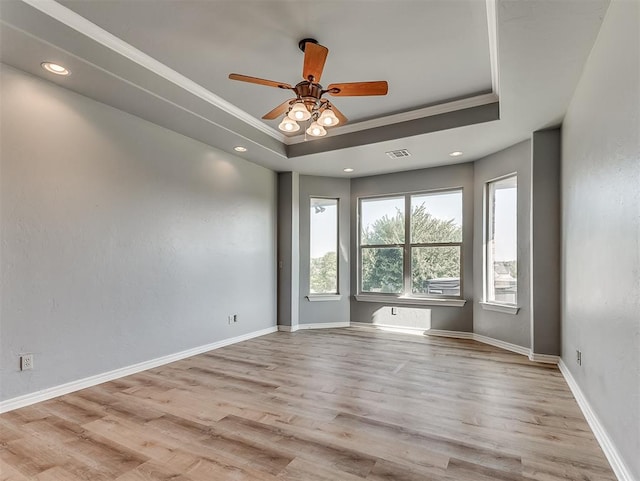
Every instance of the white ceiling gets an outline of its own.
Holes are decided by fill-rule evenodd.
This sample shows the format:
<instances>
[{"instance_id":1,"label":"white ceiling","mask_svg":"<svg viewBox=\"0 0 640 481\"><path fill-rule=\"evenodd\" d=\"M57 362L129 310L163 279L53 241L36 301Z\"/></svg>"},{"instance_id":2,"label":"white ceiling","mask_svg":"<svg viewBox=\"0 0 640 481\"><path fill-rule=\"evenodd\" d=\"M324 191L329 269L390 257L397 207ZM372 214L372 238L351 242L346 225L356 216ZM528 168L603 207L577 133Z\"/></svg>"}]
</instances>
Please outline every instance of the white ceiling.
<instances>
[{"instance_id":1,"label":"white ceiling","mask_svg":"<svg viewBox=\"0 0 640 481\"><path fill-rule=\"evenodd\" d=\"M473 160L528 138L532 131L560 123L606 11L608 0L496 0L475 0L301 1L277 0L193 1L63 0L3 0L0 14L2 22L1 61L229 152L238 144L249 148L241 157L278 171L294 170L311 175L359 176ZM277 121L261 122L260 117L288 97L288 91L228 80L228 73L235 72L294 84L300 81L303 55L296 43L303 37L315 37L330 50L321 83L388 79L390 87L388 97L334 98L336 105L352 121L345 127L336 127L333 136L297 146L277 131ZM462 120L457 128L430 115L451 111L461 118L468 106L488 104L499 99L500 119L470 124ZM429 125L444 125L412 132L412 137L402 137L403 124L395 124L393 135L383 135L380 127L397 121L430 118ZM69 78L52 78L38 66L46 60L62 62L74 72ZM385 151L408 147L413 156L395 160L387 158ZM452 160L447 154L457 149L466 155ZM353 174L343 174L343 167L355 168Z\"/></svg>"}]
</instances>

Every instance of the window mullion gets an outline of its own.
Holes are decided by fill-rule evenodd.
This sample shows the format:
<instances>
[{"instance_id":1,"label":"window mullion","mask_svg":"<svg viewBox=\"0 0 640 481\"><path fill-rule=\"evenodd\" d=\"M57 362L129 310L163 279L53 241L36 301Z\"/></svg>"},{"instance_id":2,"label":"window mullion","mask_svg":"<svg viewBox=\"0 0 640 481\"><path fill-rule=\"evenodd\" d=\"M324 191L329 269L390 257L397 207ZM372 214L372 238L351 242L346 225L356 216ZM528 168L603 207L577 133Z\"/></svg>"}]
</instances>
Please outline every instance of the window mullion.
<instances>
[{"instance_id":1,"label":"window mullion","mask_svg":"<svg viewBox=\"0 0 640 481\"><path fill-rule=\"evenodd\" d=\"M405 195L405 225L404 252L403 273L404 285L403 291L405 295L411 295L411 226L411 195Z\"/></svg>"}]
</instances>

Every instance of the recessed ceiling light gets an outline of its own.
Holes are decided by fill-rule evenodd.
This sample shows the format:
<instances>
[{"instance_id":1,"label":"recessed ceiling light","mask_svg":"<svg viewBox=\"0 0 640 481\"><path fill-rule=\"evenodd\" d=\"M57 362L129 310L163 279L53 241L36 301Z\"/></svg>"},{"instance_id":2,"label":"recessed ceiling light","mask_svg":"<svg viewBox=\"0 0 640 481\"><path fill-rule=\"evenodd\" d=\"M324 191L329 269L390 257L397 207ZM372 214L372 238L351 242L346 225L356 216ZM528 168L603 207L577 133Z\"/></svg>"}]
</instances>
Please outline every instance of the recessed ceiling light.
<instances>
[{"instance_id":1,"label":"recessed ceiling light","mask_svg":"<svg viewBox=\"0 0 640 481\"><path fill-rule=\"evenodd\" d=\"M247 150L247 148L241 146L238 146L234 147L234 150L238 152L246 152Z\"/></svg>"},{"instance_id":2,"label":"recessed ceiling light","mask_svg":"<svg viewBox=\"0 0 640 481\"><path fill-rule=\"evenodd\" d=\"M343 171L347 173L350 173L354 171L354 169L352 168L344 168Z\"/></svg>"},{"instance_id":3,"label":"recessed ceiling light","mask_svg":"<svg viewBox=\"0 0 640 481\"><path fill-rule=\"evenodd\" d=\"M61 65L49 62L45 62L41 63L42 68L43 68L49 72L53 73L57 75L66 76L70 75L70 71Z\"/></svg>"},{"instance_id":4,"label":"recessed ceiling light","mask_svg":"<svg viewBox=\"0 0 640 481\"><path fill-rule=\"evenodd\" d=\"M454 151L450 153L449 156L454 157L462 156L463 154L463 152L459 151Z\"/></svg>"}]
</instances>

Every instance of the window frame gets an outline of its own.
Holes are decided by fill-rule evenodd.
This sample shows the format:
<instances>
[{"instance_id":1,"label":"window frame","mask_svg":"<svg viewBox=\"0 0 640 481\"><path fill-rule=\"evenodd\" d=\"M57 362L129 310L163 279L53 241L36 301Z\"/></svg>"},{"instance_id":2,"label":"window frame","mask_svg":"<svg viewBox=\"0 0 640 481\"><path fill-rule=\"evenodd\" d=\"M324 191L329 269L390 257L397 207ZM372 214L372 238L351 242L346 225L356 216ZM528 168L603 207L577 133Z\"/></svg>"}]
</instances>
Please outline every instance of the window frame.
<instances>
[{"instance_id":1,"label":"window frame","mask_svg":"<svg viewBox=\"0 0 640 481\"><path fill-rule=\"evenodd\" d=\"M485 309L492 310L492 306L501 312L516 314L518 311L519 293L518 284L516 283L515 303L503 302L489 299L490 270L489 261L491 257L489 252L490 246L490 241L489 237L491 232L490 222L492 217L490 212L491 206L491 184L514 177L516 182L516 266L519 266L518 245L518 218L517 214L518 198L518 173L515 171L486 181L484 185L483 200L483 291L482 304Z\"/></svg>"},{"instance_id":2,"label":"window frame","mask_svg":"<svg viewBox=\"0 0 640 481\"><path fill-rule=\"evenodd\" d=\"M340 296L340 261L339 256L340 234L340 198L328 196L309 195L309 202L308 206L309 212L309 260L308 291L307 298L317 300ZM312 238L311 229L312 225L311 206L313 199L326 200L331 200L336 202L336 236L335 241L336 263L336 288L335 292L331 292L315 293L311 292L311 277L312 269L311 265L312 261L311 248Z\"/></svg>"},{"instance_id":3,"label":"window frame","mask_svg":"<svg viewBox=\"0 0 640 481\"><path fill-rule=\"evenodd\" d=\"M452 301L455 306L464 305L464 277L463 273L464 259L464 187L458 186L430 190L366 196L358 197L357 216L357 300L398 300L408 300L417 304L434 301L445 306L447 301ZM462 240L458 242L418 243L411 243L411 201L413 196L445 194L448 193L461 193L461 212ZM459 295L431 294L413 293L412 266L412 250L417 247L458 247L460 256L460 268ZM404 244L362 245L362 201L377 199L392 199L394 198L404 198L405 223L404 228ZM389 293L362 291L362 256L363 250L372 248L401 248L403 255L403 285L401 293Z\"/></svg>"}]
</instances>

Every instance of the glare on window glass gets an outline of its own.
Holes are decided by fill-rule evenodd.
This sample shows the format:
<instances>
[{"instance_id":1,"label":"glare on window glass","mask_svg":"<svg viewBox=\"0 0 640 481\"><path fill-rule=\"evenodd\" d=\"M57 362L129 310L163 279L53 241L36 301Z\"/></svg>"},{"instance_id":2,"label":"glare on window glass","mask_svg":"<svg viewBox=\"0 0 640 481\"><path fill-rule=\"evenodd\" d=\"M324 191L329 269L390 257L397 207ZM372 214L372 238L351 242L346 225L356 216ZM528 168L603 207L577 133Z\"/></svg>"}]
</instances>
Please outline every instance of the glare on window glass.
<instances>
[{"instance_id":1,"label":"glare on window glass","mask_svg":"<svg viewBox=\"0 0 640 481\"><path fill-rule=\"evenodd\" d=\"M489 183L488 216L487 261L487 301L516 305L517 301L517 180L515 176Z\"/></svg>"},{"instance_id":2,"label":"glare on window glass","mask_svg":"<svg viewBox=\"0 0 640 481\"><path fill-rule=\"evenodd\" d=\"M310 198L310 294L334 294L338 292L338 259L337 255L338 231L338 199Z\"/></svg>"},{"instance_id":3,"label":"glare on window glass","mask_svg":"<svg viewBox=\"0 0 640 481\"><path fill-rule=\"evenodd\" d=\"M373 199L368 199L362 200L360 212L361 235L360 237L362 245L378 245L399 244L404 243L404 197L393 197L395 198Z\"/></svg>"}]
</instances>

